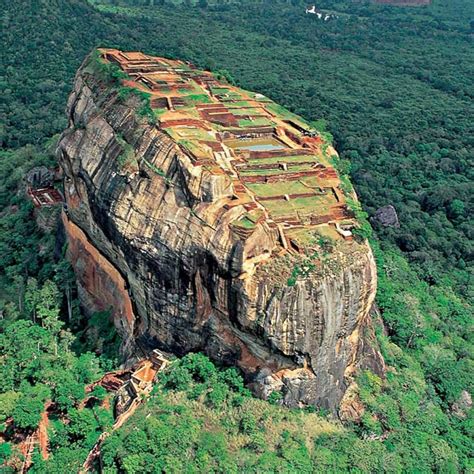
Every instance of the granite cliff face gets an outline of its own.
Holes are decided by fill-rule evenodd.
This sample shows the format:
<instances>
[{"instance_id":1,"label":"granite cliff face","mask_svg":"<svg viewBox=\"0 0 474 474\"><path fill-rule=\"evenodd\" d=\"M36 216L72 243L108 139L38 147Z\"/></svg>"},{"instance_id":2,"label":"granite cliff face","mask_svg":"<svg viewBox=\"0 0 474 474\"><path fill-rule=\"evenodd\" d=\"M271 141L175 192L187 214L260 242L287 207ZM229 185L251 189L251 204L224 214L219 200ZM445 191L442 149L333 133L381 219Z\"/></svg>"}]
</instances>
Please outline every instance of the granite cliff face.
<instances>
[{"instance_id":1,"label":"granite cliff face","mask_svg":"<svg viewBox=\"0 0 474 474\"><path fill-rule=\"evenodd\" d=\"M117 65L129 75L118 88L99 74L89 59L79 71L68 104L69 124L60 141L57 154L64 172L67 207L63 219L69 242L69 256L76 270L82 302L89 311L112 308L115 325L124 338L123 355L158 348L181 355L191 351L203 351L216 361L241 367L254 391L265 398L274 390L281 391L286 403L293 406L318 405L335 411L352 381L352 375L361 363L383 371L382 357L369 341L372 332L369 312L376 292L376 270L369 244L354 240L350 229L356 225L347 208L338 177L325 158L327 150L320 138L309 132L294 118L282 120L268 99L217 83L213 77L186 64L104 49L100 62ZM142 113L144 97L130 92L129 88L152 94L149 100L157 120L154 124ZM199 108L178 94L188 87L206 104ZM241 134L231 118L243 115L242 106L254 110L237 123L249 127ZM318 200L325 209L315 210L311 200ZM282 144L270 146L261 140L274 140ZM310 179L320 180L321 186L310 186ZM216 89L227 87L228 92L220 96ZM298 186L303 185L310 190L301 194ZM226 101L233 93L243 96ZM260 159L268 165L252 164Z\"/></svg>"}]
</instances>

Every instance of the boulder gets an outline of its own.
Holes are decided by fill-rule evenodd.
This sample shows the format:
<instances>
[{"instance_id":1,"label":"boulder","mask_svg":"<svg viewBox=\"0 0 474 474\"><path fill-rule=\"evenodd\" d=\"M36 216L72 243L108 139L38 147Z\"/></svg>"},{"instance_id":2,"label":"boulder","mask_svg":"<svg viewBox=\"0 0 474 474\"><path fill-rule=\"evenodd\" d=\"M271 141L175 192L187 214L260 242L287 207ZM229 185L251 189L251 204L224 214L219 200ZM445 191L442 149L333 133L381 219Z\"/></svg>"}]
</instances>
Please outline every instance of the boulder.
<instances>
[{"instance_id":1,"label":"boulder","mask_svg":"<svg viewBox=\"0 0 474 474\"><path fill-rule=\"evenodd\" d=\"M377 210L371 220L376 223L377 223L384 227L394 227L399 228L400 224L396 210L393 205L388 205L377 209Z\"/></svg>"}]
</instances>

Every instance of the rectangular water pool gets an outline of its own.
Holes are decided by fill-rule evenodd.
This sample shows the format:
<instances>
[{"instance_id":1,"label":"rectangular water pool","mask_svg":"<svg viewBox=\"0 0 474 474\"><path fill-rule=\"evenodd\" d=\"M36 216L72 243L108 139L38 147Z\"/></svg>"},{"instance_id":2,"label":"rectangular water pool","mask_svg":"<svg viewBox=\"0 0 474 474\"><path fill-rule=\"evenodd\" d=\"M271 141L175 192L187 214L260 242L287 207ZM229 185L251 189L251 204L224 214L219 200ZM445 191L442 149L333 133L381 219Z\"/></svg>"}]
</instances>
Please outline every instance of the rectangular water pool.
<instances>
[{"instance_id":1,"label":"rectangular water pool","mask_svg":"<svg viewBox=\"0 0 474 474\"><path fill-rule=\"evenodd\" d=\"M239 150L260 151L267 151L282 150L287 148L284 144L279 141L275 139L256 139L252 140L233 140L226 143L229 147Z\"/></svg>"}]
</instances>

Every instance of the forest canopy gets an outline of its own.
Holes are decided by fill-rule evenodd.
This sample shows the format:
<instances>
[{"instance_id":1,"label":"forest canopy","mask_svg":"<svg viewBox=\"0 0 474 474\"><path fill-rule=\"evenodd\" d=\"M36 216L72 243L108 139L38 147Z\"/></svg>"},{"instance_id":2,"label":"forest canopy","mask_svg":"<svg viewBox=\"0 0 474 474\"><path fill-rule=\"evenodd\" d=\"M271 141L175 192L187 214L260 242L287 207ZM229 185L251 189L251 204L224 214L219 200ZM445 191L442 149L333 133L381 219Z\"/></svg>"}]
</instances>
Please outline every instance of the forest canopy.
<instances>
[{"instance_id":1,"label":"forest canopy","mask_svg":"<svg viewBox=\"0 0 474 474\"><path fill-rule=\"evenodd\" d=\"M0 359L1 363L0 424L35 430L47 403L54 403L62 414L50 423L51 457L46 463L37 456L32 472L60 472L77 470L102 430L111 425L111 412L98 400L82 411L86 386L117 365L118 338L105 313L85 318L79 308L74 280L53 229L37 224L47 216L39 216L25 195L24 175L35 165L55 166L54 150L57 136L66 126L65 106L78 66L96 46L107 46L188 60L225 77L246 89L259 91L331 134L363 205L371 217L381 206L394 205L401 227L385 227L375 221L372 242L380 276L377 302L383 321L376 334L389 369L385 381L368 372L359 375L360 395L367 412L358 423L343 427L324 418L325 414L287 411L249 397L238 374L222 371L200 357L178 361L164 378L147 411L139 412L131 425L109 440L104 459L108 472L144 472L143 457L171 470L194 463L197 472L244 469L254 472L276 472L282 464L288 471L311 472L467 472L473 469L472 410L461 405L472 396L474 378L472 329L473 179L474 64L472 50L474 3L468 0L440 0L427 7L403 8L344 0L323 0L317 5L335 17L324 23L305 13L306 4L299 1L273 1L47 0L5 3L2 13L1 41L7 54L1 55L0 151ZM172 451L184 441L189 450L171 459L151 446L157 440ZM208 369L213 386L194 380L192 364ZM298 431L314 425L330 432L302 438ZM0 461L11 456L15 446L1 443ZM203 422L214 429L200 431ZM205 421L196 409L205 409ZM153 421L145 428L148 413Z\"/></svg>"}]
</instances>

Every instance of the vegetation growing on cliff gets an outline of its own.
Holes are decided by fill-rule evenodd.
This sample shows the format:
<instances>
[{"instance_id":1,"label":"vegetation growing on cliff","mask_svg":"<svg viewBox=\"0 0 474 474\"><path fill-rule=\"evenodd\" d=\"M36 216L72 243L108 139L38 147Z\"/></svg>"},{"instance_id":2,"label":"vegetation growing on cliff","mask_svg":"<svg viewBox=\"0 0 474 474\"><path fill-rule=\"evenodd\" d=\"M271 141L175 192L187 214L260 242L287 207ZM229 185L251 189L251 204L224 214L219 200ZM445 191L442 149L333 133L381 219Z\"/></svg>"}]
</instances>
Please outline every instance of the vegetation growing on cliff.
<instances>
[{"instance_id":1,"label":"vegetation growing on cliff","mask_svg":"<svg viewBox=\"0 0 474 474\"><path fill-rule=\"evenodd\" d=\"M120 169L122 170L129 167L133 165L137 165L137 162L133 146L126 142L124 138L118 135L117 138L122 150L117 159Z\"/></svg>"},{"instance_id":2,"label":"vegetation growing on cliff","mask_svg":"<svg viewBox=\"0 0 474 474\"><path fill-rule=\"evenodd\" d=\"M80 1L9 2L3 9L2 43L10 53L2 56L2 144L6 149L0 153L0 303L3 382L0 404L2 423L12 415L25 430L37 423L40 406L49 397L61 404L74 421L65 428L58 419L51 422L52 458L47 464L35 457L37 472L73 471L102 427L91 411L79 416L75 407L86 382L97 376L99 366L95 356L73 354L70 331L56 328L68 319L65 307L58 318L56 303L47 327L26 308L25 291L35 277L38 289L29 294L41 305L47 304L43 288L50 288L55 272L53 236L39 229L32 217L32 207L23 194L22 175L36 163L52 164L50 138L65 127L64 107L76 69L85 56L98 44L180 57L211 68L227 70L244 87L260 91L310 120L326 118L341 155L352 163L351 175L364 207L369 214L382 205L392 203L400 214L401 228L376 228L380 282L378 299L388 334L380 328L379 337L387 363L391 366L385 383L368 373L360 377L361 395L367 409L360 422L344 429L327 425L313 414L288 411L245 397L241 407L229 407L229 417L221 406L210 407L206 397L191 398L190 391L201 384L192 381L188 391L166 386L149 406L154 430L133 431L133 424L141 428L148 413L145 408L125 431L117 433L116 447L108 445L109 465L126 463L128 472L143 472L141 454L150 461L149 438L163 440L180 463L204 459L202 466L218 468L220 461L249 466L249 471L261 462L267 471L289 470L387 472L456 472L473 470L472 409L461 403L464 391L472 393L472 280L472 143L470 139L473 83L472 48L468 19L473 17L472 2L465 0L441 1L429 8L410 10L326 0L320 5L340 12L340 20L323 24L301 13L301 7L277 2L247 2L245 7L194 8L165 5L143 11L134 0L115 2L133 7L102 6L100 11ZM303 439L297 434L307 426L326 426L329 433ZM200 424L210 426L211 435L200 438L196 431ZM9 458L12 450L8 443L0 444L0 457ZM174 438L167 425L190 438ZM72 329L83 329L76 313ZM83 362L88 369L71 377ZM248 443L236 452L239 438ZM189 442L189 451L179 451L184 442ZM64 384L65 394L55 391ZM272 422L261 420L268 413ZM75 344L80 354L85 346Z\"/></svg>"},{"instance_id":3,"label":"vegetation growing on cliff","mask_svg":"<svg viewBox=\"0 0 474 474\"><path fill-rule=\"evenodd\" d=\"M150 94L135 88L127 86L124 82L130 79L127 74L115 64L103 61L100 57L98 50L94 49L91 53L87 61L85 72L89 72L93 74L110 87L110 89L116 92L118 98L121 102L125 102L131 98L135 98L138 102L136 108L138 116L142 117L147 119L149 123L155 123L156 119L155 113L150 106Z\"/></svg>"}]
</instances>

